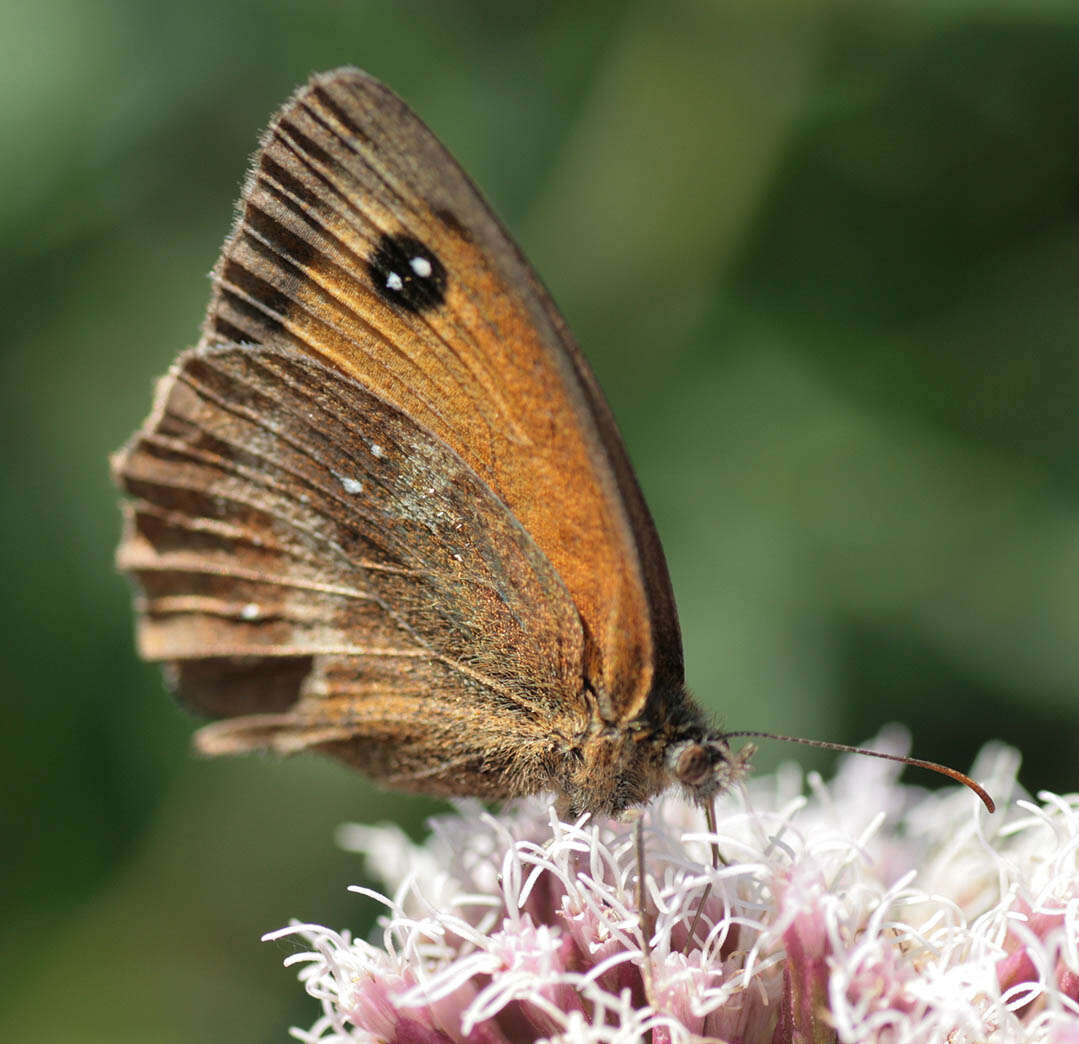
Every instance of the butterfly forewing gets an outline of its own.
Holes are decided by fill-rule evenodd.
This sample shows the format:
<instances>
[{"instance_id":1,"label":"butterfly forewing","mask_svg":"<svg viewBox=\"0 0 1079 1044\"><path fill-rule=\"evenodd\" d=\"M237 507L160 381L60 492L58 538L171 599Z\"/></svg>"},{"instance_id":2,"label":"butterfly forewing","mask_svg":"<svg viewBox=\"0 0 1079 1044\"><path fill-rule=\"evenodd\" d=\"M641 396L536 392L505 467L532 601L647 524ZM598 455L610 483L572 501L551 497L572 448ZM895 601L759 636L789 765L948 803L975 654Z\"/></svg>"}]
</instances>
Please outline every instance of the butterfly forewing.
<instances>
[{"instance_id":1,"label":"butterfly forewing","mask_svg":"<svg viewBox=\"0 0 1079 1044\"><path fill-rule=\"evenodd\" d=\"M352 378L459 455L529 534L568 590L584 631L583 676L575 684L593 689L605 719L622 722L640 712L650 692L674 693L682 684L681 646L674 605L662 552L612 420L587 365L543 289L469 180L421 121L390 90L356 70L343 70L316 78L287 104L266 133L244 192L240 217L215 273L216 287L204 330L203 344L232 341L300 350ZM458 598L451 582L438 597Z\"/></svg>"}]
</instances>

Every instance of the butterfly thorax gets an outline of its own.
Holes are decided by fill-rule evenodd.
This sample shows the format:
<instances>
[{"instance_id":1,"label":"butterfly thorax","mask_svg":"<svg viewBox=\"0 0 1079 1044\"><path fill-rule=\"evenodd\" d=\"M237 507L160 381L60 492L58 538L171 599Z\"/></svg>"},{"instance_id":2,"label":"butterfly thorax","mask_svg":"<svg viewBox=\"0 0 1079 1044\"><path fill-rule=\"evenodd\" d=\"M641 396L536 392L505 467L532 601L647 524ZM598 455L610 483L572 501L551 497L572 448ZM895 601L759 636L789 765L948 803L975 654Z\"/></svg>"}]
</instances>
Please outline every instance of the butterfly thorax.
<instances>
[{"instance_id":1,"label":"butterfly thorax","mask_svg":"<svg viewBox=\"0 0 1079 1044\"><path fill-rule=\"evenodd\" d=\"M555 781L561 812L572 815L588 812L618 815L635 806L644 803L671 786L681 785L691 799L700 804L739 780L746 771L753 749L751 745L734 754L723 734L710 727L696 704L683 688L674 694L650 701L643 714L626 723L609 723L596 718L564 764L573 766L569 776ZM651 711L652 706L662 708L662 714Z\"/></svg>"}]
</instances>

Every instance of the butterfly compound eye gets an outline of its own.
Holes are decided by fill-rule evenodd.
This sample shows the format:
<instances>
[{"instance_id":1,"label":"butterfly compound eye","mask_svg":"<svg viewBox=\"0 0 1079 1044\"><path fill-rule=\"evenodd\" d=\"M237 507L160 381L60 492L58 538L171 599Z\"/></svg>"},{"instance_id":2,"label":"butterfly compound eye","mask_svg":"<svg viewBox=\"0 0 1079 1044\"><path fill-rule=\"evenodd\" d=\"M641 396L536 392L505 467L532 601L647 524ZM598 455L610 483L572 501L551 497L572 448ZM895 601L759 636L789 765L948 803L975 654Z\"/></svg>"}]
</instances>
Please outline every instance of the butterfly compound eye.
<instances>
[{"instance_id":1,"label":"butterfly compound eye","mask_svg":"<svg viewBox=\"0 0 1079 1044\"><path fill-rule=\"evenodd\" d=\"M673 750L673 773L678 782L691 789L698 789L714 777L714 765L721 756L713 747L697 742L690 742L681 745Z\"/></svg>"},{"instance_id":2,"label":"butterfly compound eye","mask_svg":"<svg viewBox=\"0 0 1079 1044\"><path fill-rule=\"evenodd\" d=\"M367 259L367 270L375 290L383 299L412 313L420 313L437 309L444 303L447 280L446 269L437 256L421 242L412 236L383 234L375 248Z\"/></svg>"},{"instance_id":3,"label":"butterfly compound eye","mask_svg":"<svg viewBox=\"0 0 1079 1044\"><path fill-rule=\"evenodd\" d=\"M734 754L724 734L706 733L696 738L682 741L671 746L668 751L666 761L671 776L689 792L694 800L704 801L738 782L748 771L750 760L755 752L755 747L750 743Z\"/></svg>"}]
</instances>

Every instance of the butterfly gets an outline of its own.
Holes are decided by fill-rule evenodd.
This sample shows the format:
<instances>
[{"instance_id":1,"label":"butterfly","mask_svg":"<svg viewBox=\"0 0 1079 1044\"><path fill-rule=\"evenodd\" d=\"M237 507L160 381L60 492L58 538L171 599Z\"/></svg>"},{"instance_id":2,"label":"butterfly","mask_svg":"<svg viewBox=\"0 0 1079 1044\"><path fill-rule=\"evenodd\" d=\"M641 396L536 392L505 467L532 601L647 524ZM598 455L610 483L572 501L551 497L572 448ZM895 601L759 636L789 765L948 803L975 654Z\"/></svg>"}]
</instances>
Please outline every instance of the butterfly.
<instances>
[{"instance_id":1,"label":"butterfly","mask_svg":"<svg viewBox=\"0 0 1079 1044\"><path fill-rule=\"evenodd\" d=\"M389 787L432 794L504 798L551 791L565 814L623 812L676 783L701 804L744 774L751 747L736 753L686 691L679 623L664 554L611 413L591 370L543 286L468 177L422 121L390 90L362 71L347 68L316 76L286 103L265 132L242 194L239 216L213 274L214 289L199 342L159 382L151 416L113 460L114 479L129 496L117 564L134 580L140 653L166 665L166 678L188 708L217 720L198 731L195 745L207 754L317 751L339 759Z\"/></svg>"}]
</instances>

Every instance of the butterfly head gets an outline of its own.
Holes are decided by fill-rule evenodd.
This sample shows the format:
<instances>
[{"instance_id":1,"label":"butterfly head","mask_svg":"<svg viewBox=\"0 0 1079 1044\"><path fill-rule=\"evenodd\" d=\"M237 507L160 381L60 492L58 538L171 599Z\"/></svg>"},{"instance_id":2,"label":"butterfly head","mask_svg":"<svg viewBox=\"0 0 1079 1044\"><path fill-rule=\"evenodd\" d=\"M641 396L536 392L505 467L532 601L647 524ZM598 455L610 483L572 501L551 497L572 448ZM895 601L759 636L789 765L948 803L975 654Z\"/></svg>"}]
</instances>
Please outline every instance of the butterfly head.
<instances>
[{"instance_id":1,"label":"butterfly head","mask_svg":"<svg viewBox=\"0 0 1079 1044\"><path fill-rule=\"evenodd\" d=\"M747 744L735 753L723 734L709 733L699 737L684 740L671 745L667 752L667 768L674 780L681 785L692 799L699 803L707 802L716 794L739 782L748 772L750 761L756 750L755 744Z\"/></svg>"}]
</instances>

